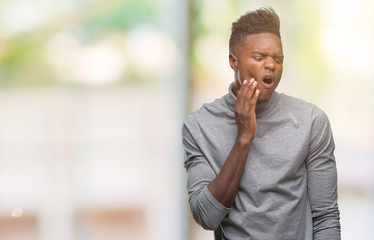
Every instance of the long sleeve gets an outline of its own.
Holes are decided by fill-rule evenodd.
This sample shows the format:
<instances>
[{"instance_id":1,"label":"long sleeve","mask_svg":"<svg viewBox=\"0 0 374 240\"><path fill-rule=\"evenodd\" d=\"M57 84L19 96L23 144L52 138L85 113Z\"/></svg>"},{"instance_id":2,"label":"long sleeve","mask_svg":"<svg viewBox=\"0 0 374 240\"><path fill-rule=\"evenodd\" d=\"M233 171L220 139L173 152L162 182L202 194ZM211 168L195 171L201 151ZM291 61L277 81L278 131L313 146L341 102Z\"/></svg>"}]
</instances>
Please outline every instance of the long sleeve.
<instances>
[{"instance_id":1,"label":"long sleeve","mask_svg":"<svg viewBox=\"0 0 374 240\"><path fill-rule=\"evenodd\" d=\"M184 164L187 174L187 187L189 198L189 202L192 214L196 222L201 225L204 229L211 230L215 230L219 225L224 217L229 213L230 209L225 207L215 199L206 186L216 177L216 175L209 163L200 150L186 124L184 124L182 131L182 140L185 152L185 160Z\"/></svg>"},{"instance_id":2,"label":"long sleeve","mask_svg":"<svg viewBox=\"0 0 374 240\"><path fill-rule=\"evenodd\" d=\"M337 175L336 164L334 154L334 150L335 146L329 122L327 117L324 112L316 108L315 108L313 112L315 116L311 128L311 135L309 149L309 154L306 163L308 178L308 192L312 214L313 222L313 239L318 240L340 240L340 215L337 202Z\"/></svg>"}]
</instances>

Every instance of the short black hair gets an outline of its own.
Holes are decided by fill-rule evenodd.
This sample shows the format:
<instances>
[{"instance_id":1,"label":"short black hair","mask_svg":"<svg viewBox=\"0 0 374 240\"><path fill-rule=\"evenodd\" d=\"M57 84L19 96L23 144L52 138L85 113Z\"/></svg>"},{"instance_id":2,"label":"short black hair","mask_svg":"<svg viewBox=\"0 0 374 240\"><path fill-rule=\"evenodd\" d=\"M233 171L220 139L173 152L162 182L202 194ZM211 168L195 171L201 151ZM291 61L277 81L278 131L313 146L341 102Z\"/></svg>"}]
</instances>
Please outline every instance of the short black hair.
<instances>
[{"instance_id":1,"label":"short black hair","mask_svg":"<svg viewBox=\"0 0 374 240\"><path fill-rule=\"evenodd\" d=\"M232 23L232 29L230 38L229 47L230 52L233 52L235 46L246 38L249 34L266 33L272 33L276 35L280 38L280 22L279 17L274 10L270 7L264 7L247 13L241 16L237 21Z\"/></svg>"}]
</instances>

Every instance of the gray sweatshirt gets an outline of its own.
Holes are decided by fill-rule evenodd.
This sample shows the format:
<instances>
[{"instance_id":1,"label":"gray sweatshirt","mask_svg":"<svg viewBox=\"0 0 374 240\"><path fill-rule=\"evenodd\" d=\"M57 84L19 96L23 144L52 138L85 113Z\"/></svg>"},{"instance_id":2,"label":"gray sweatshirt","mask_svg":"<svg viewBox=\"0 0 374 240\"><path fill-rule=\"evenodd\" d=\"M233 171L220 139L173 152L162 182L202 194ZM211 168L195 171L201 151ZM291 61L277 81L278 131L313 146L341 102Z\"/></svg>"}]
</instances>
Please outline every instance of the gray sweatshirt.
<instances>
[{"instance_id":1,"label":"gray sweatshirt","mask_svg":"<svg viewBox=\"0 0 374 240\"><path fill-rule=\"evenodd\" d=\"M214 230L215 239L286 240L309 240L313 239L328 240L340 240L340 231L339 212L337 202L337 175L334 154L334 142L329 122L325 113L312 104L275 92L268 102L256 105L257 134L252 143L235 201L231 208L227 208L217 201L209 191L207 186L219 173L235 142L237 131L234 113L235 97L232 91L233 84L231 84L227 95L208 104L204 104L200 109L190 114L184 122L182 131L185 154L185 166L187 174L187 186L190 208L194 218L204 229Z\"/></svg>"}]
</instances>

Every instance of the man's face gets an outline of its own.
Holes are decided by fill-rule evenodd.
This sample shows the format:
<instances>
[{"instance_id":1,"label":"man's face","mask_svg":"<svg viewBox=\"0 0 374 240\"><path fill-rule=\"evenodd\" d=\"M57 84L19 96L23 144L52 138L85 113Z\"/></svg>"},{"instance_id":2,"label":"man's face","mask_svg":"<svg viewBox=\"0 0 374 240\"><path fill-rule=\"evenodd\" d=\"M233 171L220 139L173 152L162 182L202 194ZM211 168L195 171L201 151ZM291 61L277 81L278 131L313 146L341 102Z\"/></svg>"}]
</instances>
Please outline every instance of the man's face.
<instances>
[{"instance_id":1,"label":"man's face","mask_svg":"<svg viewBox=\"0 0 374 240\"><path fill-rule=\"evenodd\" d=\"M278 85L282 76L283 64L283 53L281 40L277 35L270 33L261 33L257 34L248 35L246 39L234 47L234 51L230 55L230 65L236 73L236 80L235 87L237 93L240 87L238 81L240 77L241 84L245 79L249 81L253 77L257 82L257 87L260 91L258 102L267 102Z\"/></svg>"}]
</instances>

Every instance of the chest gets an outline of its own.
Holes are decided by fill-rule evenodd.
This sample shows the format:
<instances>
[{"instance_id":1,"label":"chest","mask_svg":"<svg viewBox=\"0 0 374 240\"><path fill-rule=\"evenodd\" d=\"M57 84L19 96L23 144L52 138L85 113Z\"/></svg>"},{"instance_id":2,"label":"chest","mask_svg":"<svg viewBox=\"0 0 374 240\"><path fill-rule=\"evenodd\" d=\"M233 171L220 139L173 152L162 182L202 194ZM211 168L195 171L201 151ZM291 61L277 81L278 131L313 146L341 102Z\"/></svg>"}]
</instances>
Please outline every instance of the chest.
<instances>
[{"instance_id":1,"label":"chest","mask_svg":"<svg viewBox=\"0 0 374 240\"><path fill-rule=\"evenodd\" d=\"M288 118L275 121L258 121L257 126L257 132L256 137L252 143L243 178L259 174L265 175L268 174L273 176L278 174L281 179L283 175L288 175L297 174L303 166L308 153L309 139L309 133L307 129L297 122ZM207 159L216 173L218 174L230 152L235 142L237 131L237 127L234 119L224 124L217 124L211 123L207 128L211 133L202 134L205 138L202 150Z\"/></svg>"}]
</instances>

